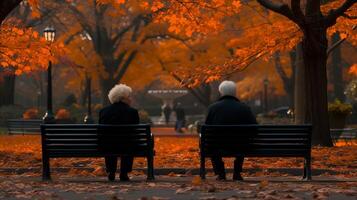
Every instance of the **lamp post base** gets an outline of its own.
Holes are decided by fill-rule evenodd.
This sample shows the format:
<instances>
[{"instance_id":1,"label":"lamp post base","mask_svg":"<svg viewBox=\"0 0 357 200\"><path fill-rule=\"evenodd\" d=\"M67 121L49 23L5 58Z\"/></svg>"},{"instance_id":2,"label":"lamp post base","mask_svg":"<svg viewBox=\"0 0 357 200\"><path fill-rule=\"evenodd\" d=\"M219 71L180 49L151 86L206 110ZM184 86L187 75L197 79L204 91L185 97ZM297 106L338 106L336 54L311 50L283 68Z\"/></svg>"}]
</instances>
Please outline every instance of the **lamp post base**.
<instances>
[{"instance_id":1,"label":"lamp post base","mask_svg":"<svg viewBox=\"0 0 357 200\"><path fill-rule=\"evenodd\" d=\"M46 112L45 116L43 118L43 122L46 124L55 124L56 122L54 115L50 112Z\"/></svg>"},{"instance_id":2,"label":"lamp post base","mask_svg":"<svg viewBox=\"0 0 357 200\"><path fill-rule=\"evenodd\" d=\"M94 121L92 117L90 116L92 115L86 115L84 119L84 123L87 124L94 124Z\"/></svg>"}]
</instances>

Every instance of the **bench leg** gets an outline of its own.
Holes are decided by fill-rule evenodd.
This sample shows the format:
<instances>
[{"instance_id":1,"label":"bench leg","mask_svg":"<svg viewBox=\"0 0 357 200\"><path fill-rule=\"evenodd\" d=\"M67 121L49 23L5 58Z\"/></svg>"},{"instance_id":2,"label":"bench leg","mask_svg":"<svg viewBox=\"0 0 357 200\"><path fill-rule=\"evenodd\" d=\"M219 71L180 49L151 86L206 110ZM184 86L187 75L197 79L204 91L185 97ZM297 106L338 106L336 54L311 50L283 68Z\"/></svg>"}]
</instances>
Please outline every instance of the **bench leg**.
<instances>
[{"instance_id":1,"label":"bench leg","mask_svg":"<svg viewBox=\"0 0 357 200\"><path fill-rule=\"evenodd\" d=\"M205 157L201 155L200 158L200 175L201 179L204 179L202 180L206 179L206 175L205 162Z\"/></svg>"},{"instance_id":2,"label":"bench leg","mask_svg":"<svg viewBox=\"0 0 357 200\"><path fill-rule=\"evenodd\" d=\"M154 173L154 158L153 158L154 156L152 155L150 156L148 156L147 159L147 166L148 164L147 171L147 180L150 181L155 180Z\"/></svg>"},{"instance_id":3,"label":"bench leg","mask_svg":"<svg viewBox=\"0 0 357 200\"><path fill-rule=\"evenodd\" d=\"M311 170L311 157L306 157L304 160L304 174L303 179L306 180L310 180L312 179Z\"/></svg>"},{"instance_id":4,"label":"bench leg","mask_svg":"<svg viewBox=\"0 0 357 200\"><path fill-rule=\"evenodd\" d=\"M47 156L43 156L43 161L42 159L43 164L42 169L42 179L43 181L47 181L51 180L50 168L50 164L49 157Z\"/></svg>"}]
</instances>

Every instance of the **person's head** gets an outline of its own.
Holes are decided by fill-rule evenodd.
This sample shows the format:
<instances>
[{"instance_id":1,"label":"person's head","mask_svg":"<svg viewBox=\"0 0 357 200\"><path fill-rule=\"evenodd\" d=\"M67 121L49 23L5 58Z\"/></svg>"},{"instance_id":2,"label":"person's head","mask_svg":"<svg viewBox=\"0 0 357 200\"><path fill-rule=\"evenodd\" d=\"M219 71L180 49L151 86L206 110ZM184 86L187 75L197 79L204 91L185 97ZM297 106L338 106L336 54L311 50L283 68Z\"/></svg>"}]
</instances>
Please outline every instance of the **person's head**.
<instances>
[{"instance_id":1,"label":"person's head","mask_svg":"<svg viewBox=\"0 0 357 200\"><path fill-rule=\"evenodd\" d=\"M236 83L232 81L223 81L219 86L219 92L221 95L222 96L234 96L235 98L236 94Z\"/></svg>"},{"instance_id":2,"label":"person's head","mask_svg":"<svg viewBox=\"0 0 357 200\"><path fill-rule=\"evenodd\" d=\"M120 101L129 104L131 104L131 97L132 89L128 86L124 84L117 84L111 89L108 95L109 100L111 103L112 104L120 102Z\"/></svg>"}]
</instances>

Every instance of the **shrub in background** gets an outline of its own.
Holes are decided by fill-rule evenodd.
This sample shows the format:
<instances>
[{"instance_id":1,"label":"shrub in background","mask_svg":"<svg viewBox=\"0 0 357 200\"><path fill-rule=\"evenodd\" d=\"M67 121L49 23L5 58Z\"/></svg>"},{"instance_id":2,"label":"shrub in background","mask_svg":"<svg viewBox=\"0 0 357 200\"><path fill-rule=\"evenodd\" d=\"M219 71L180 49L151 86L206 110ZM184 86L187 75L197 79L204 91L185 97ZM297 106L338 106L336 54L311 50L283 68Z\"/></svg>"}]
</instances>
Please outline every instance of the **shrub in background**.
<instances>
[{"instance_id":1,"label":"shrub in background","mask_svg":"<svg viewBox=\"0 0 357 200\"><path fill-rule=\"evenodd\" d=\"M70 112L66 109L63 108L58 110L55 116L56 122L57 123L61 124L64 123L64 124L69 123L75 123L75 120L71 118L71 116Z\"/></svg>"},{"instance_id":2,"label":"shrub in background","mask_svg":"<svg viewBox=\"0 0 357 200\"><path fill-rule=\"evenodd\" d=\"M22 118L25 119L40 119L39 112L37 108L32 108L28 109L23 113Z\"/></svg>"},{"instance_id":3,"label":"shrub in background","mask_svg":"<svg viewBox=\"0 0 357 200\"><path fill-rule=\"evenodd\" d=\"M138 111L139 113L140 123L148 124L152 124L152 120L151 120L149 115L148 112L147 112L144 110L140 110Z\"/></svg>"},{"instance_id":4,"label":"shrub in background","mask_svg":"<svg viewBox=\"0 0 357 200\"><path fill-rule=\"evenodd\" d=\"M329 113L331 113L339 115L347 115L351 114L352 110L352 106L351 104L343 103L339 100L335 100L335 102L331 103L328 104L328 109Z\"/></svg>"}]
</instances>

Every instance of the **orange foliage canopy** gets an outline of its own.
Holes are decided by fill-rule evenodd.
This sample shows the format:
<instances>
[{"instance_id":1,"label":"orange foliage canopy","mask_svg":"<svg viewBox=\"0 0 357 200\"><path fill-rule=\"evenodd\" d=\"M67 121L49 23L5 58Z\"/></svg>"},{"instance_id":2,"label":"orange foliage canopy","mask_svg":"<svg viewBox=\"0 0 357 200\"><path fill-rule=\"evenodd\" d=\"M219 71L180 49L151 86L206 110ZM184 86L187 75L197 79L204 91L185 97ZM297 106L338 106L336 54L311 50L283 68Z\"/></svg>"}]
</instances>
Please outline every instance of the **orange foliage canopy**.
<instances>
[{"instance_id":1,"label":"orange foliage canopy","mask_svg":"<svg viewBox=\"0 0 357 200\"><path fill-rule=\"evenodd\" d=\"M59 44L48 44L44 38L40 37L38 32L35 31L31 28L19 28L7 25L0 26L0 66L3 67L5 72L10 73L14 73L17 75L24 73L28 73L39 70L46 69L48 65L48 60L56 61L55 57L54 55L62 51L63 45Z\"/></svg>"}]
</instances>

